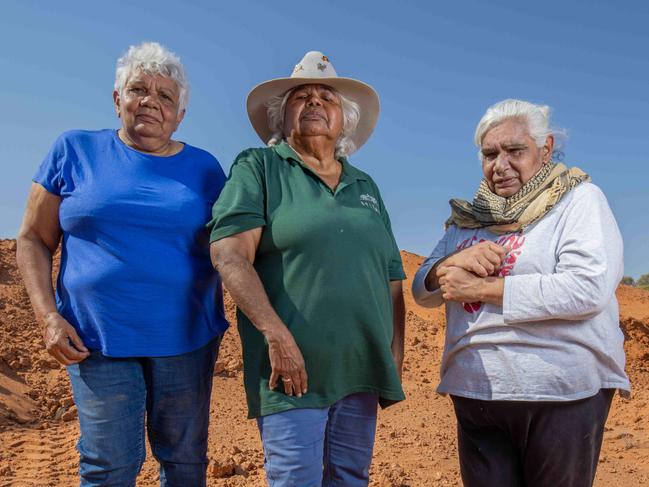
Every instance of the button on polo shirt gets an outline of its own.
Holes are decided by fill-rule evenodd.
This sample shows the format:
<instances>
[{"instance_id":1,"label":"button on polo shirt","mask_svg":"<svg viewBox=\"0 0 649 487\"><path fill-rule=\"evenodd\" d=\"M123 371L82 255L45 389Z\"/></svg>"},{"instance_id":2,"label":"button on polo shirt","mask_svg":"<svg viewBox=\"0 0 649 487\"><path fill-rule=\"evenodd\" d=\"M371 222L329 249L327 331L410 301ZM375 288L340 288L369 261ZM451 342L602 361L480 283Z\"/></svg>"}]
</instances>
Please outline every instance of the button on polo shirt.
<instances>
[{"instance_id":1,"label":"button on polo shirt","mask_svg":"<svg viewBox=\"0 0 649 487\"><path fill-rule=\"evenodd\" d=\"M265 338L238 309L237 314L244 358L244 381L251 418L296 408L326 407L352 393L367 392L378 394L381 406L405 399L391 353L393 326L389 281L405 279L399 252L391 230L390 222L377 186L367 174L355 168L344 158L339 159L343 167L340 181L334 192L313 172L285 142L275 147L246 150L236 158L224 189L213 208L211 242L258 227L264 227L254 265L273 307L293 335L304 357L308 376L308 393L300 398L288 396L279 387L272 391L267 388L271 371Z\"/></svg>"}]
</instances>

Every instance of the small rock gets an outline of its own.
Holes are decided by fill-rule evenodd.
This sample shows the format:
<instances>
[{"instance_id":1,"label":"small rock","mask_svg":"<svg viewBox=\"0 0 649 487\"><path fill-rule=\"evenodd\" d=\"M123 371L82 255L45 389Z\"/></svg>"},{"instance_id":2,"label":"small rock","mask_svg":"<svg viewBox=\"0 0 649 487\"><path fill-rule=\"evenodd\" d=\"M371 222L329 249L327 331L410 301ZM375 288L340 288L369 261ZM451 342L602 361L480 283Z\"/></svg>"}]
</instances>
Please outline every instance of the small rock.
<instances>
[{"instance_id":1,"label":"small rock","mask_svg":"<svg viewBox=\"0 0 649 487\"><path fill-rule=\"evenodd\" d=\"M214 373L215 375L223 373L225 370L225 365L223 362L217 361L215 365Z\"/></svg>"},{"instance_id":2,"label":"small rock","mask_svg":"<svg viewBox=\"0 0 649 487\"><path fill-rule=\"evenodd\" d=\"M233 372L242 370L243 366L243 362L239 359L231 359L226 366L226 370L230 371L228 372Z\"/></svg>"},{"instance_id":3,"label":"small rock","mask_svg":"<svg viewBox=\"0 0 649 487\"><path fill-rule=\"evenodd\" d=\"M62 407L58 407L54 415L54 420L60 420L65 412L66 412L66 408Z\"/></svg>"},{"instance_id":4,"label":"small rock","mask_svg":"<svg viewBox=\"0 0 649 487\"><path fill-rule=\"evenodd\" d=\"M47 363L50 368L53 369L57 369L61 367L61 364L53 358L51 358Z\"/></svg>"},{"instance_id":5,"label":"small rock","mask_svg":"<svg viewBox=\"0 0 649 487\"><path fill-rule=\"evenodd\" d=\"M72 406L74 403L73 399L70 397L69 397L62 399L60 402L61 406L68 408Z\"/></svg>"},{"instance_id":6,"label":"small rock","mask_svg":"<svg viewBox=\"0 0 649 487\"><path fill-rule=\"evenodd\" d=\"M226 478L235 475L235 471L236 465L232 459L229 458L223 461L214 460L209 464L208 470L211 477L218 478Z\"/></svg>"},{"instance_id":7,"label":"small rock","mask_svg":"<svg viewBox=\"0 0 649 487\"><path fill-rule=\"evenodd\" d=\"M12 350L7 350L0 355L0 358L6 362L7 364L16 359L17 359L16 351Z\"/></svg>"},{"instance_id":8,"label":"small rock","mask_svg":"<svg viewBox=\"0 0 649 487\"><path fill-rule=\"evenodd\" d=\"M247 470L241 465L239 464L235 464L235 473L236 475L240 475L244 477L247 477L249 474Z\"/></svg>"},{"instance_id":9,"label":"small rock","mask_svg":"<svg viewBox=\"0 0 649 487\"><path fill-rule=\"evenodd\" d=\"M74 420L77 416L77 411L74 407L62 413L61 418L62 420L67 422L68 421Z\"/></svg>"}]
</instances>

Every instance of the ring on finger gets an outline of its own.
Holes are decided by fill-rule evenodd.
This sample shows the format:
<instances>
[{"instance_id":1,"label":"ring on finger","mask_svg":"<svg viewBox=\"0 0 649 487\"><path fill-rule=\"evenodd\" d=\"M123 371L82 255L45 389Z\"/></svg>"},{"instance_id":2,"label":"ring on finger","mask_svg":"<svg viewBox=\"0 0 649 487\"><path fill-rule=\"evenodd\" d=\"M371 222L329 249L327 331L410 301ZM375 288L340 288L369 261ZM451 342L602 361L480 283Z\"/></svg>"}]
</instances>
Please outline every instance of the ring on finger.
<instances>
[{"instance_id":1,"label":"ring on finger","mask_svg":"<svg viewBox=\"0 0 649 487\"><path fill-rule=\"evenodd\" d=\"M282 378L281 380L284 382L292 382L292 379L290 378Z\"/></svg>"}]
</instances>

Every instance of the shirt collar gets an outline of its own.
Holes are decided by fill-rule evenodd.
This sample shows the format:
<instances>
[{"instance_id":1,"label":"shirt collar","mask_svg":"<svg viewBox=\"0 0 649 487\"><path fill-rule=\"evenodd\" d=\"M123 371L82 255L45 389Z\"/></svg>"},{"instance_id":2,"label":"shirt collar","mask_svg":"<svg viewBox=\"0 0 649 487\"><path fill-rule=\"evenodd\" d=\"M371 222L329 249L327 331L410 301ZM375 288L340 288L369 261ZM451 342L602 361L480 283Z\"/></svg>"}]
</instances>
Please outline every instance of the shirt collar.
<instances>
[{"instance_id":1,"label":"shirt collar","mask_svg":"<svg viewBox=\"0 0 649 487\"><path fill-rule=\"evenodd\" d=\"M338 158L343 167L343 174L341 180L358 180L367 181L368 177L361 171L357 169L348 162L347 158L342 156ZM286 160L291 160L305 166L305 165L299 156L290 146L286 141L282 141L281 143L272 147L280 157Z\"/></svg>"}]
</instances>

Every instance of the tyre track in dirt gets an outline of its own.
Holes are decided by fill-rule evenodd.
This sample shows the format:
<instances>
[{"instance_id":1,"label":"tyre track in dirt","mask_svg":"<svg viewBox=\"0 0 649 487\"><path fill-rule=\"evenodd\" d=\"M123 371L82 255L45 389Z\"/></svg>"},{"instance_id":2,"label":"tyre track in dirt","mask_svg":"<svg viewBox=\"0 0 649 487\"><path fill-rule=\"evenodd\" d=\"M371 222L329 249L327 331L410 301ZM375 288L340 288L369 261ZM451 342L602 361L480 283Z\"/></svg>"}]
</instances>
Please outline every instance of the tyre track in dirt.
<instances>
[{"instance_id":1,"label":"tyre track in dirt","mask_svg":"<svg viewBox=\"0 0 649 487\"><path fill-rule=\"evenodd\" d=\"M77 472L78 456L75 447L77 431L76 424L62 423L43 429L20 428L10 429L2 433L2 460L0 460L0 487L60 487L78 484Z\"/></svg>"}]
</instances>

